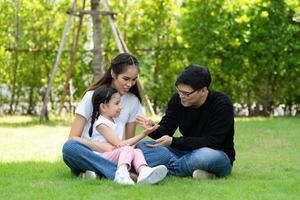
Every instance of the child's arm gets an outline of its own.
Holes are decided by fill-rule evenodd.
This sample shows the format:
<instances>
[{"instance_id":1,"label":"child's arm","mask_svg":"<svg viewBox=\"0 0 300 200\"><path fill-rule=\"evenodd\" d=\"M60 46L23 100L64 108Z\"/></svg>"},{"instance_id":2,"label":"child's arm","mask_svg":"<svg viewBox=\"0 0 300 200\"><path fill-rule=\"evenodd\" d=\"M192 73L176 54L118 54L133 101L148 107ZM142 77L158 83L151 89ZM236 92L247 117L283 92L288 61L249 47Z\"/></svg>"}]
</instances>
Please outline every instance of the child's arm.
<instances>
[{"instance_id":1,"label":"child's arm","mask_svg":"<svg viewBox=\"0 0 300 200\"><path fill-rule=\"evenodd\" d=\"M151 133L159 127L159 125L155 125L151 127L149 127L143 130L143 131L141 134L126 140L121 141L109 127L103 124L101 124L96 127L97 131L103 135L108 142L117 147L128 145L130 145L130 146L135 144Z\"/></svg>"},{"instance_id":2,"label":"child's arm","mask_svg":"<svg viewBox=\"0 0 300 200\"><path fill-rule=\"evenodd\" d=\"M134 145L141 140L157 129L159 126L160 125L155 125L144 129L142 133L139 135L133 137L126 140L124 140L121 142L121 146L128 145L132 146L133 145Z\"/></svg>"}]
</instances>

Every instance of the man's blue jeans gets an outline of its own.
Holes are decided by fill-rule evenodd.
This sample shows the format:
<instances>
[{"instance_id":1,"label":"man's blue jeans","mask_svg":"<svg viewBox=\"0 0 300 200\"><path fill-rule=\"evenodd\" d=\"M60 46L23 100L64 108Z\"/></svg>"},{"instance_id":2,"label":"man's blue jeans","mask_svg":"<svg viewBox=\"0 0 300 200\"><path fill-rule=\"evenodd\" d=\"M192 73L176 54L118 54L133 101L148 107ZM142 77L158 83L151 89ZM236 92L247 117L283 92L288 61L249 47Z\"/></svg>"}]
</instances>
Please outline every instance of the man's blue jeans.
<instances>
[{"instance_id":1,"label":"man's blue jeans","mask_svg":"<svg viewBox=\"0 0 300 200\"><path fill-rule=\"evenodd\" d=\"M113 180L115 176L115 172L117 168L116 164L96 154L88 147L74 140L68 140L64 145L62 151L63 155L63 159L67 166L71 169L72 173L76 174L77 175L81 172L85 172L86 170L90 170L95 172L99 175L103 175L109 179Z\"/></svg>"},{"instance_id":2,"label":"man's blue jeans","mask_svg":"<svg viewBox=\"0 0 300 200\"><path fill-rule=\"evenodd\" d=\"M194 170L200 169L214 174L219 177L222 177L230 174L232 169L231 165L230 160L227 155L222 151L216 150L209 148L205 147L201 148L191 151L185 151L170 147L158 147L154 148L145 146L147 144L154 143L154 141L142 141L137 144L137 148L141 149L149 166L151 167L159 165L165 165L168 169L170 174L176 176L191 176Z\"/></svg>"}]
</instances>

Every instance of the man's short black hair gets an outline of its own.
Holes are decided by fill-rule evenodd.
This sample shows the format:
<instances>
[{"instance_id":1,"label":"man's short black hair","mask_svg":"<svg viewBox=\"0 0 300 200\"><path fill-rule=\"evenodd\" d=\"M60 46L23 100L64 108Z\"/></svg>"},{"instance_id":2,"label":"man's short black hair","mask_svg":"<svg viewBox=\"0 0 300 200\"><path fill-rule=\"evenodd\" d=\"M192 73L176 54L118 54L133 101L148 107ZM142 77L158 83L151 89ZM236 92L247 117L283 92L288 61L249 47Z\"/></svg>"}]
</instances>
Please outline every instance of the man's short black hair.
<instances>
[{"instance_id":1,"label":"man's short black hair","mask_svg":"<svg viewBox=\"0 0 300 200\"><path fill-rule=\"evenodd\" d=\"M175 86L178 86L179 84L183 84L191 86L194 90L197 90L202 88L206 86L208 89L211 82L211 76L209 71L208 68L200 65L194 64L192 64L187 67L179 74L175 83Z\"/></svg>"}]
</instances>

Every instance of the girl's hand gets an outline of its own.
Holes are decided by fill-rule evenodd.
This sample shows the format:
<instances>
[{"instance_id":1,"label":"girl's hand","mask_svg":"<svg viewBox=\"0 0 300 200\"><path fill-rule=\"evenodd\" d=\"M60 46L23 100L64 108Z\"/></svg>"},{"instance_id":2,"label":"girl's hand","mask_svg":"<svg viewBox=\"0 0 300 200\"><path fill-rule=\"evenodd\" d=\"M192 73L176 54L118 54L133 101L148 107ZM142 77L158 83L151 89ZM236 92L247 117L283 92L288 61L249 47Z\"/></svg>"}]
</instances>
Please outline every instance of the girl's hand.
<instances>
[{"instance_id":1,"label":"girl's hand","mask_svg":"<svg viewBox=\"0 0 300 200\"><path fill-rule=\"evenodd\" d=\"M136 121L143 129L147 129L153 127L154 125L153 121L144 117L140 115L137 115L136 117ZM157 128L153 130L153 131L157 129L158 127Z\"/></svg>"},{"instance_id":2,"label":"girl's hand","mask_svg":"<svg viewBox=\"0 0 300 200\"><path fill-rule=\"evenodd\" d=\"M144 129L142 133L144 136L147 136L158 128L159 128L160 125L153 125L153 126L145 128Z\"/></svg>"},{"instance_id":3,"label":"girl's hand","mask_svg":"<svg viewBox=\"0 0 300 200\"><path fill-rule=\"evenodd\" d=\"M115 149L126 146L129 146L129 144L123 141L119 142L115 147Z\"/></svg>"}]
</instances>

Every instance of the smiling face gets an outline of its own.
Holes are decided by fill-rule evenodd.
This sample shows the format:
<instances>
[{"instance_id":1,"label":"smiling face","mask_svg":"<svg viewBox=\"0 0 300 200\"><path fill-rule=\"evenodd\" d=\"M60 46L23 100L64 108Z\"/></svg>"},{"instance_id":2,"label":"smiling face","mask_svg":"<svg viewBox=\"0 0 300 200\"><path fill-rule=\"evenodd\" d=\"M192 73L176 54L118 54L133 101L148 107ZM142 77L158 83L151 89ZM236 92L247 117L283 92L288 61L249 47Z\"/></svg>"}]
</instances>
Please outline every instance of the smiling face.
<instances>
[{"instance_id":1,"label":"smiling face","mask_svg":"<svg viewBox=\"0 0 300 200\"><path fill-rule=\"evenodd\" d=\"M117 92L112 95L109 101L110 102L105 103L101 103L100 106L100 111L101 115L102 115L108 118L115 118L119 116L121 111L120 103L121 97L119 93Z\"/></svg>"},{"instance_id":2,"label":"smiling face","mask_svg":"<svg viewBox=\"0 0 300 200\"><path fill-rule=\"evenodd\" d=\"M122 95L128 92L129 92L130 88L136 84L138 77L139 71L137 67L135 66L128 66L126 70L122 73L117 75L113 72L112 73L113 80L112 83L113 87L117 89L120 94Z\"/></svg>"},{"instance_id":3,"label":"smiling face","mask_svg":"<svg viewBox=\"0 0 300 200\"><path fill-rule=\"evenodd\" d=\"M191 106L196 107L200 107L205 101L207 97L208 91L206 87L205 87L201 89L195 90L189 85L183 84L179 84L177 87L177 91L181 101L181 104L185 107L189 107Z\"/></svg>"}]
</instances>

